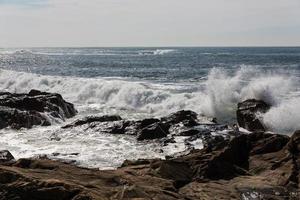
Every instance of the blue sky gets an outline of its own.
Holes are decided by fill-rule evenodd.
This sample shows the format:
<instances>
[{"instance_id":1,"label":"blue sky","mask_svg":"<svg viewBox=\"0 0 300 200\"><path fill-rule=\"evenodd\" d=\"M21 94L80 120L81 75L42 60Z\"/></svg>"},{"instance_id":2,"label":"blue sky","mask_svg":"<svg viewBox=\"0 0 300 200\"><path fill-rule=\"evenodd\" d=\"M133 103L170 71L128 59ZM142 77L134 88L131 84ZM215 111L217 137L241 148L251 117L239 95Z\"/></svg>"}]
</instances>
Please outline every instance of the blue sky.
<instances>
[{"instance_id":1,"label":"blue sky","mask_svg":"<svg viewBox=\"0 0 300 200\"><path fill-rule=\"evenodd\" d=\"M185 0L0 0L0 47L27 46L300 46L300 0Z\"/></svg>"}]
</instances>

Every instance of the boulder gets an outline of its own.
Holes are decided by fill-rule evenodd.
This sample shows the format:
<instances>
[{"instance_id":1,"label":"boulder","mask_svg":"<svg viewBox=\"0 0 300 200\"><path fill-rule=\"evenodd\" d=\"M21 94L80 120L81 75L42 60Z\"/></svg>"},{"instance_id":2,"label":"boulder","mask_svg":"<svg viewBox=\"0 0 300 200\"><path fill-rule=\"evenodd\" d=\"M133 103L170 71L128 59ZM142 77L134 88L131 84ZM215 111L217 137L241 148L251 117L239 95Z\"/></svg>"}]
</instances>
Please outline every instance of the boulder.
<instances>
[{"instance_id":1,"label":"boulder","mask_svg":"<svg viewBox=\"0 0 300 200\"><path fill-rule=\"evenodd\" d=\"M0 163L3 163L8 162L14 160L14 158L12 154L7 150L1 150L0 153Z\"/></svg>"},{"instance_id":2,"label":"boulder","mask_svg":"<svg viewBox=\"0 0 300 200\"><path fill-rule=\"evenodd\" d=\"M270 109L270 105L265 102L261 100L251 99L249 99L238 104L238 106L236 114L237 114L237 119L239 126L244 128L250 131L265 131L266 129L262 121L259 116L259 114L264 113L265 113Z\"/></svg>"},{"instance_id":3,"label":"boulder","mask_svg":"<svg viewBox=\"0 0 300 200\"><path fill-rule=\"evenodd\" d=\"M119 121L123 119L120 116L116 115L105 115L103 116L88 116L83 119L81 119L77 120L70 124L66 125L62 127L63 129L68 128L72 128L78 126L84 125L86 124L90 124L94 122L108 122Z\"/></svg>"},{"instance_id":4,"label":"boulder","mask_svg":"<svg viewBox=\"0 0 300 200\"><path fill-rule=\"evenodd\" d=\"M37 90L32 90L27 94L19 94L4 92L6 93L0 93L0 128L4 128L10 126L13 128L18 129L23 127L26 128L30 128L35 125L39 125L46 126L51 125L49 118L46 114L54 118L58 118L62 120L75 116L76 112L74 105L70 103L65 101L60 94L52 93L41 92Z\"/></svg>"},{"instance_id":5,"label":"boulder","mask_svg":"<svg viewBox=\"0 0 300 200\"><path fill-rule=\"evenodd\" d=\"M183 123L187 126L194 126L198 125L197 118L198 114L194 112L189 110L182 110L177 112L176 112L169 115L165 117L161 118L161 121L170 125L178 124L179 123Z\"/></svg>"},{"instance_id":6,"label":"boulder","mask_svg":"<svg viewBox=\"0 0 300 200\"><path fill-rule=\"evenodd\" d=\"M137 121L138 125L138 127L136 128L142 129L152 124L159 122L161 120L154 118L147 118L139 121Z\"/></svg>"},{"instance_id":7,"label":"boulder","mask_svg":"<svg viewBox=\"0 0 300 200\"><path fill-rule=\"evenodd\" d=\"M161 123L154 123L138 131L137 136L137 140L146 140L157 139L165 137L169 134L169 126L167 124Z\"/></svg>"}]
</instances>

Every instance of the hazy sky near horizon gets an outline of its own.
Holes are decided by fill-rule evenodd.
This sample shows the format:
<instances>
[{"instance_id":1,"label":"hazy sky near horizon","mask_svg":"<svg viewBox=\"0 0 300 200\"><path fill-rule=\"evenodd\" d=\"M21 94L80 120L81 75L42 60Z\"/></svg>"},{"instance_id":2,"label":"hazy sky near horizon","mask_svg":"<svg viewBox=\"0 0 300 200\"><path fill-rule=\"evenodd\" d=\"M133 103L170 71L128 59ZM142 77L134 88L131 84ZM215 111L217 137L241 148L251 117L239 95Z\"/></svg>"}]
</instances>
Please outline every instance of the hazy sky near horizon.
<instances>
[{"instance_id":1,"label":"hazy sky near horizon","mask_svg":"<svg viewBox=\"0 0 300 200\"><path fill-rule=\"evenodd\" d=\"M0 47L37 46L156 46L300 46L300 0L0 0Z\"/></svg>"}]
</instances>

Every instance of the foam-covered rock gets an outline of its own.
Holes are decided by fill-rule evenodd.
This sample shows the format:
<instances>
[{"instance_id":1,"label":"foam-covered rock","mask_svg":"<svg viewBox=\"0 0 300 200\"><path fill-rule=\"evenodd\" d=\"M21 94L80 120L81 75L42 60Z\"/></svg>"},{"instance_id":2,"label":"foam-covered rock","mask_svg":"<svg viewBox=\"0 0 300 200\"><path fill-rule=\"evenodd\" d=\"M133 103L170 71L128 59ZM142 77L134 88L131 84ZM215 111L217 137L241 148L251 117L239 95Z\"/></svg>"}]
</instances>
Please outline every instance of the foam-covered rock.
<instances>
[{"instance_id":1,"label":"foam-covered rock","mask_svg":"<svg viewBox=\"0 0 300 200\"><path fill-rule=\"evenodd\" d=\"M270 105L265 102L261 100L251 99L249 99L238 104L237 109L236 115L237 113L237 119L239 126L244 128L250 131L265 131L266 129L259 115L266 112L270 109Z\"/></svg>"},{"instance_id":2,"label":"foam-covered rock","mask_svg":"<svg viewBox=\"0 0 300 200\"><path fill-rule=\"evenodd\" d=\"M26 128L30 128L35 125L39 125L46 126L51 125L51 121L48 119L52 117L63 120L75 116L76 112L74 105L70 103L65 101L60 94L53 93L41 92L37 90L32 90L27 94L19 94L4 92L6 93L0 93L0 128L4 128L9 126L18 129L23 127Z\"/></svg>"}]
</instances>

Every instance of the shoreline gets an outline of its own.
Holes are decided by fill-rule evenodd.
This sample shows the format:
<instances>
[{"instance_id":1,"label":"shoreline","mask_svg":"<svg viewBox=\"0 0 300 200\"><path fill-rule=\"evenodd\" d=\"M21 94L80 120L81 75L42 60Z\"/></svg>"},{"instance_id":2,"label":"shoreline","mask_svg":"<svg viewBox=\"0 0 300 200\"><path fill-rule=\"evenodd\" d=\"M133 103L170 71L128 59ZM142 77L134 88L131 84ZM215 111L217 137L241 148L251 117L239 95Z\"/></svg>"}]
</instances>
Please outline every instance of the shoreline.
<instances>
[{"instance_id":1,"label":"shoreline","mask_svg":"<svg viewBox=\"0 0 300 200\"><path fill-rule=\"evenodd\" d=\"M23 158L16 160L10 152L4 149L0 151L0 197L4 199L39 200L45 195L49 200L129 199L230 199L248 199L256 196L265 199L299 199L299 192L300 132L296 131L291 137L285 135L266 133L267 129L259 117L258 113L264 113L270 109L270 105L260 100L249 99L237 105L237 124L231 127L225 124L218 124L216 118L206 118L206 122L195 112L187 110L182 110L160 118L148 118L141 120L126 120L116 115L90 116L77 120L60 128L62 129L76 130L80 127L100 134L127 135L134 138L138 141L153 142L162 146L176 143L176 137L185 137L186 150L175 154L164 159L155 158L147 159L125 160L120 168L113 170L102 170L80 167L70 160L50 160L47 155L34 158ZM33 90L26 94L1 93L0 109L1 127L14 129L27 128L34 126L51 126L51 122L45 115L62 120L75 116L77 112L73 104L65 101L61 95ZM196 149L192 144L200 139L204 148ZM239 126L252 132L240 132ZM53 136L53 140L60 140L59 136Z\"/></svg>"},{"instance_id":2,"label":"shoreline","mask_svg":"<svg viewBox=\"0 0 300 200\"><path fill-rule=\"evenodd\" d=\"M292 137L274 134L260 133L243 134L228 141L224 141L211 148L207 147L201 150L195 150L186 155L164 160L154 159L130 161L126 160L121 167L115 170L101 170L82 168L73 165L41 158L37 159L20 159L16 161L8 152L0 151L0 197L9 200L14 198L37 200L44 196L51 200L75 200L98 199L204 199L246 199L255 196L265 199L299 199L300 195L299 184L299 170L298 165L299 161L300 131L294 133Z\"/></svg>"}]
</instances>

